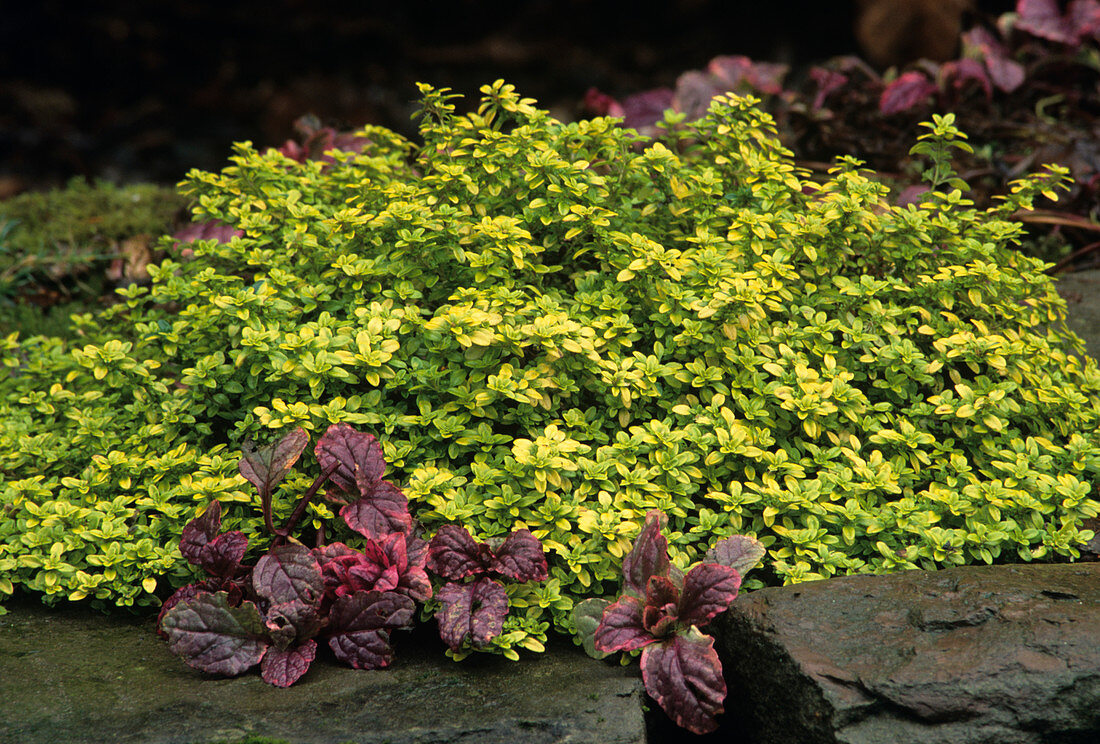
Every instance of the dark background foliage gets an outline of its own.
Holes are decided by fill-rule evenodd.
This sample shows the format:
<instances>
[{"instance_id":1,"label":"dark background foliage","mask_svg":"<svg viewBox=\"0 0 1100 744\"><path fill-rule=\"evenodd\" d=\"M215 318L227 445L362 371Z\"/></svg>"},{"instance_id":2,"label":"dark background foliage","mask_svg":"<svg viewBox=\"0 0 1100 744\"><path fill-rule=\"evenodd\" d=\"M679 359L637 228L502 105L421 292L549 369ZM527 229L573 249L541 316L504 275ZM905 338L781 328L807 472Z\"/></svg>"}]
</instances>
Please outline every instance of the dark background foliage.
<instances>
[{"instance_id":1,"label":"dark background foliage","mask_svg":"<svg viewBox=\"0 0 1100 744\"><path fill-rule=\"evenodd\" d=\"M680 72L702 67L717 54L739 54L803 66L838 54L863 53L886 63L909 61L915 54L937 56L942 34L892 13L897 39L884 45L882 33L862 33L863 48L857 42L858 15L879 0L756 2L721 0L673 0L653 6L602 0L454 0L438 3L418 3L324 0L164 0L109 0L93 3L40 0L7 5L0 35L0 194L61 183L74 174L118 180L177 181L190 167L219 168L232 141L248 139L261 146L278 145L294 134L293 123L301 114L315 113L324 123L347 127L376 122L409 134L417 80L473 96L481 84L503 77L561 117L577 116L584 92L591 86L617 96L673 84ZM941 6L933 13L953 17L1010 9L1009 1L935 0L931 3L905 1L902 6Z\"/></svg>"}]
</instances>

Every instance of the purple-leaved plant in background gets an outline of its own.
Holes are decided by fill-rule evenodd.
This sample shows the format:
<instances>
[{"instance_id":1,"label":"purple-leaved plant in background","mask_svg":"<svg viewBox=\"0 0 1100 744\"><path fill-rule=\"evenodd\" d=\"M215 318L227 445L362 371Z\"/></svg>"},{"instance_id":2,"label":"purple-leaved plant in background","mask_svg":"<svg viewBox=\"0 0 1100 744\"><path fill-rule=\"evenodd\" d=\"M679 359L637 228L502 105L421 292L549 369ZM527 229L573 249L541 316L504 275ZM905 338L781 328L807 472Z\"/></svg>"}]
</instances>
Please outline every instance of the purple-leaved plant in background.
<instances>
[{"instance_id":1,"label":"purple-leaved plant in background","mask_svg":"<svg viewBox=\"0 0 1100 744\"><path fill-rule=\"evenodd\" d=\"M266 529L273 535L272 548L251 568L242 563L249 542L241 531L221 532L221 505L216 501L184 528L179 550L190 563L205 570L211 578L181 588L163 604L157 630L168 639L170 649L193 667L213 674L237 675L259 663L263 679L276 686L289 687L305 673L316 656L319 638L325 640L337 658L355 668L372 669L389 666L393 658L390 631L411 626L416 602L429 600L434 593L425 567L429 559L429 544L417 536L405 494L384 479L385 465L378 440L345 424L335 424L319 439L314 451L322 472L301 498L283 529L273 526L272 495L307 446L309 437L300 427L265 448L244 447L239 472L258 489ZM546 578L546 564L539 541L525 530L514 533L494 552L458 527L444 526L434 541L441 576L451 580L439 594L444 606L439 618L441 637L455 650L467 637L478 647L499 633L508 611L507 596L500 585L484 576L467 585L454 583L471 575L490 572L524 581ZM310 550L291 536L312 498L327 483L326 498L342 505L341 515L349 527L364 536L364 547L359 551L339 542L323 546L323 530L318 533L318 546ZM462 553L472 543L473 553Z\"/></svg>"},{"instance_id":2,"label":"purple-leaved plant in background","mask_svg":"<svg viewBox=\"0 0 1100 744\"><path fill-rule=\"evenodd\" d=\"M661 530L668 518L656 509L648 513L644 527L623 563L623 593L614 601L593 598L577 604L573 616L586 651L597 659L617 651L641 650L641 665L645 690L678 725L700 735L718 728L715 717L722 712L726 689L720 660L714 648L714 639L699 630L727 608L736 597L744 573L755 565L765 553L763 546L753 537L736 536L720 540L707 554L704 560L685 573L672 564L667 553L668 544Z\"/></svg>"}]
</instances>

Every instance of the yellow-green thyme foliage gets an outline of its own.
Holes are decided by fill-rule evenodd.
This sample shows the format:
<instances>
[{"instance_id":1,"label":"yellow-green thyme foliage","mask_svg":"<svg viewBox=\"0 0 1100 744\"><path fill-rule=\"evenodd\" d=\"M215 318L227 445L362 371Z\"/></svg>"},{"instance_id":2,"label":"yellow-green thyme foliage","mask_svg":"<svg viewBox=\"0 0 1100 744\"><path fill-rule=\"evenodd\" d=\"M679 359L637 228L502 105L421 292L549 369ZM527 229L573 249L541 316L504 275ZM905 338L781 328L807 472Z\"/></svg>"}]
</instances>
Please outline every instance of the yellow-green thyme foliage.
<instances>
[{"instance_id":1,"label":"yellow-green thyme foliage","mask_svg":"<svg viewBox=\"0 0 1100 744\"><path fill-rule=\"evenodd\" d=\"M776 582L977 562L1074 559L1089 536L1081 520L1097 513L1099 374L1062 323L1064 307L1038 262L1011 248L1022 229L1006 217L1058 183L1058 173L1024 180L998 210L976 212L958 191L935 192L920 205L898 208L853 159L840 160L826 183L808 183L776 139L772 121L746 98L719 98L707 117L644 146L609 118L562 124L499 82L486 88L478 113L457 117L443 92L424 87L423 146L374 127L362 132L373 144L332 164L296 161L243 144L222 173L192 172L183 186L201 217L222 220L247 233L227 244L198 242L191 260L167 260L117 308L76 321L85 340L71 348L44 338L6 341L0 389L0 570L10 581L56 596L93 596L121 604L150 601L142 582L187 574L175 544L183 524L215 498L231 501L226 524L259 535L260 514L234 467L244 437L264 442L299 424L316 435L339 420L375 434L427 532L458 522L482 540L525 526L544 542L551 568L547 585L511 587L513 612L498 647L538 647L550 623L567 630L572 602L617 591L621 560L651 508L668 513L670 552L682 567L734 532L757 535L769 548L765 578ZM275 495L283 518L314 473L312 460ZM332 516L318 503L314 519Z\"/></svg>"}]
</instances>

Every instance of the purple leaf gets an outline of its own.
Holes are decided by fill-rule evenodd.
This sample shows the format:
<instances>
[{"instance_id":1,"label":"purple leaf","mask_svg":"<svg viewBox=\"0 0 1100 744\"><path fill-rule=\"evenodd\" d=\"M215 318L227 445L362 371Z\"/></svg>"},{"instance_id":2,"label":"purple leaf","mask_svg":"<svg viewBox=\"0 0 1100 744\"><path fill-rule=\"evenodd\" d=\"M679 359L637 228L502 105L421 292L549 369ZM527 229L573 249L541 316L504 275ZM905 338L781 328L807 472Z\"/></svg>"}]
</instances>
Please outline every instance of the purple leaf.
<instances>
[{"instance_id":1,"label":"purple leaf","mask_svg":"<svg viewBox=\"0 0 1100 744\"><path fill-rule=\"evenodd\" d=\"M199 583L192 583L178 589L164 601L158 615L156 625L158 635L166 639L168 637L162 626L163 620L168 611L178 603L185 600L191 599L201 593L209 593L209 591Z\"/></svg>"},{"instance_id":2,"label":"purple leaf","mask_svg":"<svg viewBox=\"0 0 1100 744\"><path fill-rule=\"evenodd\" d=\"M682 623L701 627L707 623L715 616L725 611L736 597L742 580L738 571L731 567L714 563L703 563L694 567L686 574L682 591L679 598L678 617Z\"/></svg>"},{"instance_id":3,"label":"purple leaf","mask_svg":"<svg viewBox=\"0 0 1100 744\"><path fill-rule=\"evenodd\" d=\"M360 591L396 591L417 600L423 601L431 597L432 590L430 581L423 567L423 554L419 565L408 561L407 546L408 535L393 533L380 542L370 539L366 541L363 552L356 551L338 542L313 551L320 562L327 596L333 599Z\"/></svg>"},{"instance_id":4,"label":"purple leaf","mask_svg":"<svg viewBox=\"0 0 1100 744\"><path fill-rule=\"evenodd\" d=\"M288 687L298 680L308 669L316 655L317 645L314 640L310 639L298 646L283 650L276 648L270 648L264 655L261 662L261 676L267 682L278 687Z\"/></svg>"},{"instance_id":5,"label":"purple leaf","mask_svg":"<svg viewBox=\"0 0 1100 744\"><path fill-rule=\"evenodd\" d=\"M240 531L232 531L220 535L215 538L204 547L201 552L199 565L210 574L221 577L232 577L238 569L247 549L248 541L246 536Z\"/></svg>"},{"instance_id":6,"label":"purple leaf","mask_svg":"<svg viewBox=\"0 0 1100 744\"><path fill-rule=\"evenodd\" d=\"M179 546L181 553L189 563L202 568L212 575L222 577L230 577L235 574L247 549L247 538L242 532L234 531L219 535L221 507L220 502L214 501L207 508L203 515L194 519L186 525L182 533Z\"/></svg>"},{"instance_id":7,"label":"purple leaf","mask_svg":"<svg viewBox=\"0 0 1100 744\"><path fill-rule=\"evenodd\" d=\"M160 626L167 612L179 602L192 598L201 593L215 593L221 591L227 592L227 602L230 607L238 607L243 599L243 592L240 582L220 577L216 577L181 587L163 602L157 620L157 633L163 638L167 639L167 635Z\"/></svg>"},{"instance_id":8,"label":"purple leaf","mask_svg":"<svg viewBox=\"0 0 1100 744\"><path fill-rule=\"evenodd\" d=\"M259 449L249 442L242 444L242 456L239 465L240 474L253 484L261 494L271 494L279 483L283 480L300 456L309 440L309 435L300 427L285 435L277 441Z\"/></svg>"},{"instance_id":9,"label":"purple leaf","mask_svg":"<svg viewBox=\"0 0 1100 744\"><path fill-rule=\"evenodd\" d=\"M586 653L590 656L598 659L606 657L608 653L597 650L594 643L595 633L601 621L605 611L612 602L604 599L592 598L581 602L575 605L572 614L573 619L577 629L577 634Z\"/></svg>"},{"instance_id":10,"label":"purple leaf","mask_svg":"<svg viewBox=\"0 0 1100 744\"><path fill-rule=\"evenodd\" d=\"M244 232L220 221L212 220L192 223L174 233L172 237L176 242L176 247L199 240L215 240L221 243L227 243L234 237L244 237Z\"/></svg>"},{"instance_id":11,"label":"purple leaf","mask_svg":"<svg viewBox=\"0 0 1100 744\"><path fill-rule=\"evenodd\" d=\"M810 69L810 76L817 86L817 90L811 108L816 111L822 108L826 99L833 93L840 89L848 82L849 78L841 72L818 66Z\"/></svg>"},{"instance_id":12,"label":"purple leaf","mask_svg":"<svg viewBox=\"0 0 1100 744\"><path fill-rule=\"evenodd\" d=\"M269 636L276 648L284 650L297 642L303 642L317 635L322 626L322 620L315 606L295 600L288 602L271 605L266 611L264 619Z\"/></svg>"},{"instance_id":13,"label":"purple leaf","mask_svg":"<svg viewBox=\"0 0 1100 744\"><path fill-rule=\"evenodd\" d=\"M712 75L696 70L689 70L678 77L676 84L673 106L676 110L685 114L689 120L699 119L707 113L712 99L715 95L725 92L727 86L723 83L720 87L717 79Z\"/></svg>"},{"instance_id":14,"label":"purple leaf","mask_svg":"<svg viewBox=\"0 0 1100 744\"><path fill-rule=\"evenodd\" d=\"M507 577L520 581L544 581L548 574L547 562L540 541L531 534L529 530L521 529L512 532L495 553L495 556L489 564L489 569Z\"/></svg>"},{"instance_id":15,"label":"purple leaf","mask_svg":"<svg viewBox=\"0 0 1100 744\"><path fill-rule=\"evenodd\" d=\"M723 712L723 701L726 695L726 687L719 658L713 647L714 639L693 628L685 635L677 636L663 643L648 646L642 651L641 662L644 684L648 693L678 725L696 734L703 734L717 729L715 716Z\"/></svg>"},{"instance_id":16,"label":"purple leaf","mask_svg":"<svg viewBox=\"0 0 1100 744\"><path fill-rule=\"evenodd\" d=\"M161 626L168 637L170 650L184 659L187 664L202 671L229 676L237 675L258 663L269 646L259 610L252 602L245 601L238 607L230 607L225 591L214 594L202 593L179 602L165 614Z\"/></svg>"},{"instance_id":17,"label":"purple leaf","mask_svg":"<svg viewBox=\"0 0 1100 744\"><path fill-rule=\"evenodd\" d=\"M661 532L667 518L662 511L652 510L647 514L645 524L632 548L623 561L623 579L625 591L639 598L644 596L651 576L668 576L671 565L667 553L667 542Z\"/></svg>"},{"instance_id":18,"label":"purple leaf","mask_svg":"<svg viewBox=\"0 0 1100 744\"><path fill-rule=\"evenodd\" d=\"M475 647L481 647L501 632L504 620L508 612L508 597L503 587L491 579L482 578L468 584L447 583L436 595L442 606L436 615L442 640L455 652L465 640L470 639Z\"/></svg>"},{"instance_id":19,"label":"purple leaf","mask_svg":"<svg viewBox=\"0 0 1100 744\"><path fill-rule=\"evenodd\" d=\"M592 87L587 90L583 99L583 106L585 111L595 116L608 116L622 118L624 115L623 107L617 100L610 95L601 91L594 87Z\"/></svg>"},{"instance_id":20,"label":"purple leaf","mask_svg":"<svg viewBox=\"0 0 1100 744\"><path fill-rule=\"evenodd\" d=\"M324 584L320 566L311 551L296 541L291 541L273 548L257 562L252 575L253 587L258 594L272 604L280 604L293 601L299 601L307 605L318 606L323 596Z\"/></svg>"},{"instance_id":21,"label":"purple leaf","mask_svg":"<svg viewBox=\"0 0 1100 744\"><path fill-rule=\"evenodd\" d=\"M648 583L642 618L642 624L646 631L654 638L661 638L667 635L673 628L677 621L678 604L680 597L680 591L667 576L652 576Z\"/></svg>"},{"instance_id":22,"label":"purple leaf","mask_svg":"<svg viewBox=\"0 0 1100 744\"><path fill-rule=\"evenodd\" d=\"M430 580L423 566L423 559L418 565L411 562L408 555L408 534L396 533L385 537L380 546L389 565L396 569L397 577L395 591L405 594L415 600L424 601L432 597L432 588Z\"/></svg>"},{"instance_id":23,"label":"purple leaf","mask_svg":"<svg viewBox=\"0 0 1100 744\"><path fill-rule=\"evenodd\" d=\"M667 88L659 88L632 95L623 100L620 114L623 118L623 126L647 133L654 130L653 125L662 120L664 111L673 106L673 92Z\"/></svg>"},{"instance_id":24,"label":"purple leaf","mask_svg":"<svg viewBox=\"0 0 1100 744\"><path fill-rule=\"evenodd\" d=\"M405 533L406 539L406 546L407 558L410 565L422 568L426 566L429 553L429 543L411 532Z\"/></svg>"},{"instance_id":25,"label":"purple leaf","mask_svg":"<svg viewBox=\"0 0 1100 744\"><path fill-rule=\"evenodd\" d=\"M879 107L881 113L888 115L907 111L925 102L927 98L937 92L936 86L923 73L916 71L910 71L904 73L886 86L881 95Z\"/></svg>"},{"instance_id":26,"label":"purple leaf","mask_svg":"<svg viewBox=\"0 0 1100 744\"><path fill-rule=\"evenodd\" d=\"M1100 27L1100 4L1093 0L1073 0L1063 17L1056 0L1019 0L1016 10L1018 17L1015 24L1016 28L1041 38L1056 42L1075 46L1080 44L1083 37L1093 35Z\"/></svg>"},{"instance_id":27,"label":"purple leaf","mask_svg":"<svg viewBox=\"0 0 1100 744\"><path fill-rule=\"evenodd\" d=\"M705 555L704 563L715 563L733 568L742 576L757 565L767 552L760 541L753 537L745 535L735 535L718 541Z\"/></svg>"},{"instance_id":28,"label":"purple leaf","mask_svg":"<svg viewBox=\"0 0 1100 744\"><path fill-rule=\"evenodd\" d=\"M992 83L986 67L980 61L973 59L966 58L955 61L950 61L943 64L941 71L944 80L950 80L955 89L960 90L964 89L969 81L977 81L982 88L987 98L992 98Z\"/></svg>"},{"instance_id":29,"label":"purple leaf","mask_svg":"<svg viewBox=\"0 0 1100 744\"><path fill-rule=\"evenodd\" d=\"M361 498L343 507L340 513L350 528L365 536L376 540L393 533L402 533L410 531L412 526L412 519L409 513L407 498L399 488L386 481L377 481L368 487L363 487Z\"/></svg>"},{"instance_id":30,"label":"purple leaf","mask_svg":"<svg viewBox=\"0 0 1100 744\"><path fill-rule=\"evenodd\" d=\"M786 64L754 61L748 57L740 55L720 56L713 58L707 67L708 71L724 84L723 91L736 91L742 82L761 93L775 95L782 92L782 82L790 68Z\"/></svg>"},{"instance_id":31,"label":"purple leaf","mask_svg":"<svg viewBox=\"0 0 1100 744\"><path fill-rule=\"evenodd\" d=\"M1096 0L1072 0L1069 5L1065 16L1065 20L1075 38L1075 43L1079 43L1084 37L1091 36L1095 37L1100 30L1100 3Z\"/></svg>"},{"instance_id":32,"label":"purple leaf","mask_svg":"<svg viewBox=\"0 0 1100 744\"><path fill-rule=\"evenodd\" d=\"M202 549L220 532L220 525L221 503L213 500L201 516L194 518L184 527L179 544L180 552L186 560L193 565L200 565Z\"/></svg>"},{"instance_id":33,"label":"purple leaf","mask_svg":"<svg viewBox=\"0 0 1100 744\"><path fill-rule=\"evenodd\" d=\"M443 578L456 581L483 572L491 558L489 547L477 542L464 527L454 525L442 525L429 543L429 557L427 563L428 570Z\"/></svg>"},{"instance_id":34,"label":"purple leaf","mask_svg":"<svg viewBox=\"0 0 1100 744\"><path fill-rule=\"evenodd\" d=\"M409 597L391 592L359 592L352 595L337 599L330 614L330 646L337 657L356 669L373 669L387 667L393 659L393 651L389 641L389 631L394 628L407 627L411 622L416 605Z\"/></svg>"},{"instance_id":35,"label":"purple leaf","mask_svg":"<svg viewBox=\"0 0 1100 744\"><path fill-rule=\"evenodd\" d=\"M657 640L643 626L643 603L640 599L630 596L623 596L606 608L594 636L594 648L603 653L636 650Z\"/></svg>"},{"instance_id":36,"label":"purple leaf","mask_svg":"<svg viewBox=\"0 0 1100 744\"><path fill-rule=\"evenodd\" d=\"M984 61L994 86L1005 92L1012 92L1022 85L1026 77L1025 67L1011 59L1004 45L988 30L979 26L963 34L962 38L964 49L969 54L976 54Z\"/></svg>"},{"instance_id":37,"label":"purple leaf","mask_svg":"<svg viewBox=\"0 0 1100 744\"><path fill-rule=\"evenodd\" d=\"M381 479L385 471L385 465L377 439L371 435L357 431L347 424L339 423L329 427L315 445L315 454L323 472L331 471L330 482L334 489L345 494L360 495L363 484L372 485ZM337 501L346 502L330 490L327 495Z\"/></svg>"}]
</instances>

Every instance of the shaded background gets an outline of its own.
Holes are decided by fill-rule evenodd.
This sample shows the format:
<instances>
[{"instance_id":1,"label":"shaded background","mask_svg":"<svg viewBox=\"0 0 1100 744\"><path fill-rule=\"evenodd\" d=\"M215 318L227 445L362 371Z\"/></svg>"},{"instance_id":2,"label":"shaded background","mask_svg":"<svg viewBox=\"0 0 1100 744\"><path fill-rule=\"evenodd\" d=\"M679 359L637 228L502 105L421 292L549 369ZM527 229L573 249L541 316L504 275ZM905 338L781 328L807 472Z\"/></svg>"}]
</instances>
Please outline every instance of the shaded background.
<instances>
[{"instance_id":1,"label":"shaded background","mask_svg":"<svg viewBox=\"0 0 1100 744\"><path fill-rule=\"evenodd\" d=\"M502 77L560 117L576 117L585 91L593 86L617 96L674 84L676 76L721 54L738 54L800 66L840 54L861 53L881 63L904 62L921 53L937 56L936 43L953 52L957 45L941 18L1009 8L1013 3L966 0L773 0L769 2L670 0L649 11L637 4L599 0L453 0L437 3L391 3L326 0L164 0L108 0L92 3L67 0L33 0L8 7L0 27L0 196L24 189L56 185L76 175L122 181L177 182L189 168L219 169L233 141L250 140L259 146L277 146L294 134L293 121L310 112L327 124L348 128L374 122L411 135L417 80L448 87L476 99L478 86ZM862 48L857 42L857 21L878 6L880 28L862 29ZM940 17L940 26L906 18L905 7Z\"/></svg>"}]
</instances>

